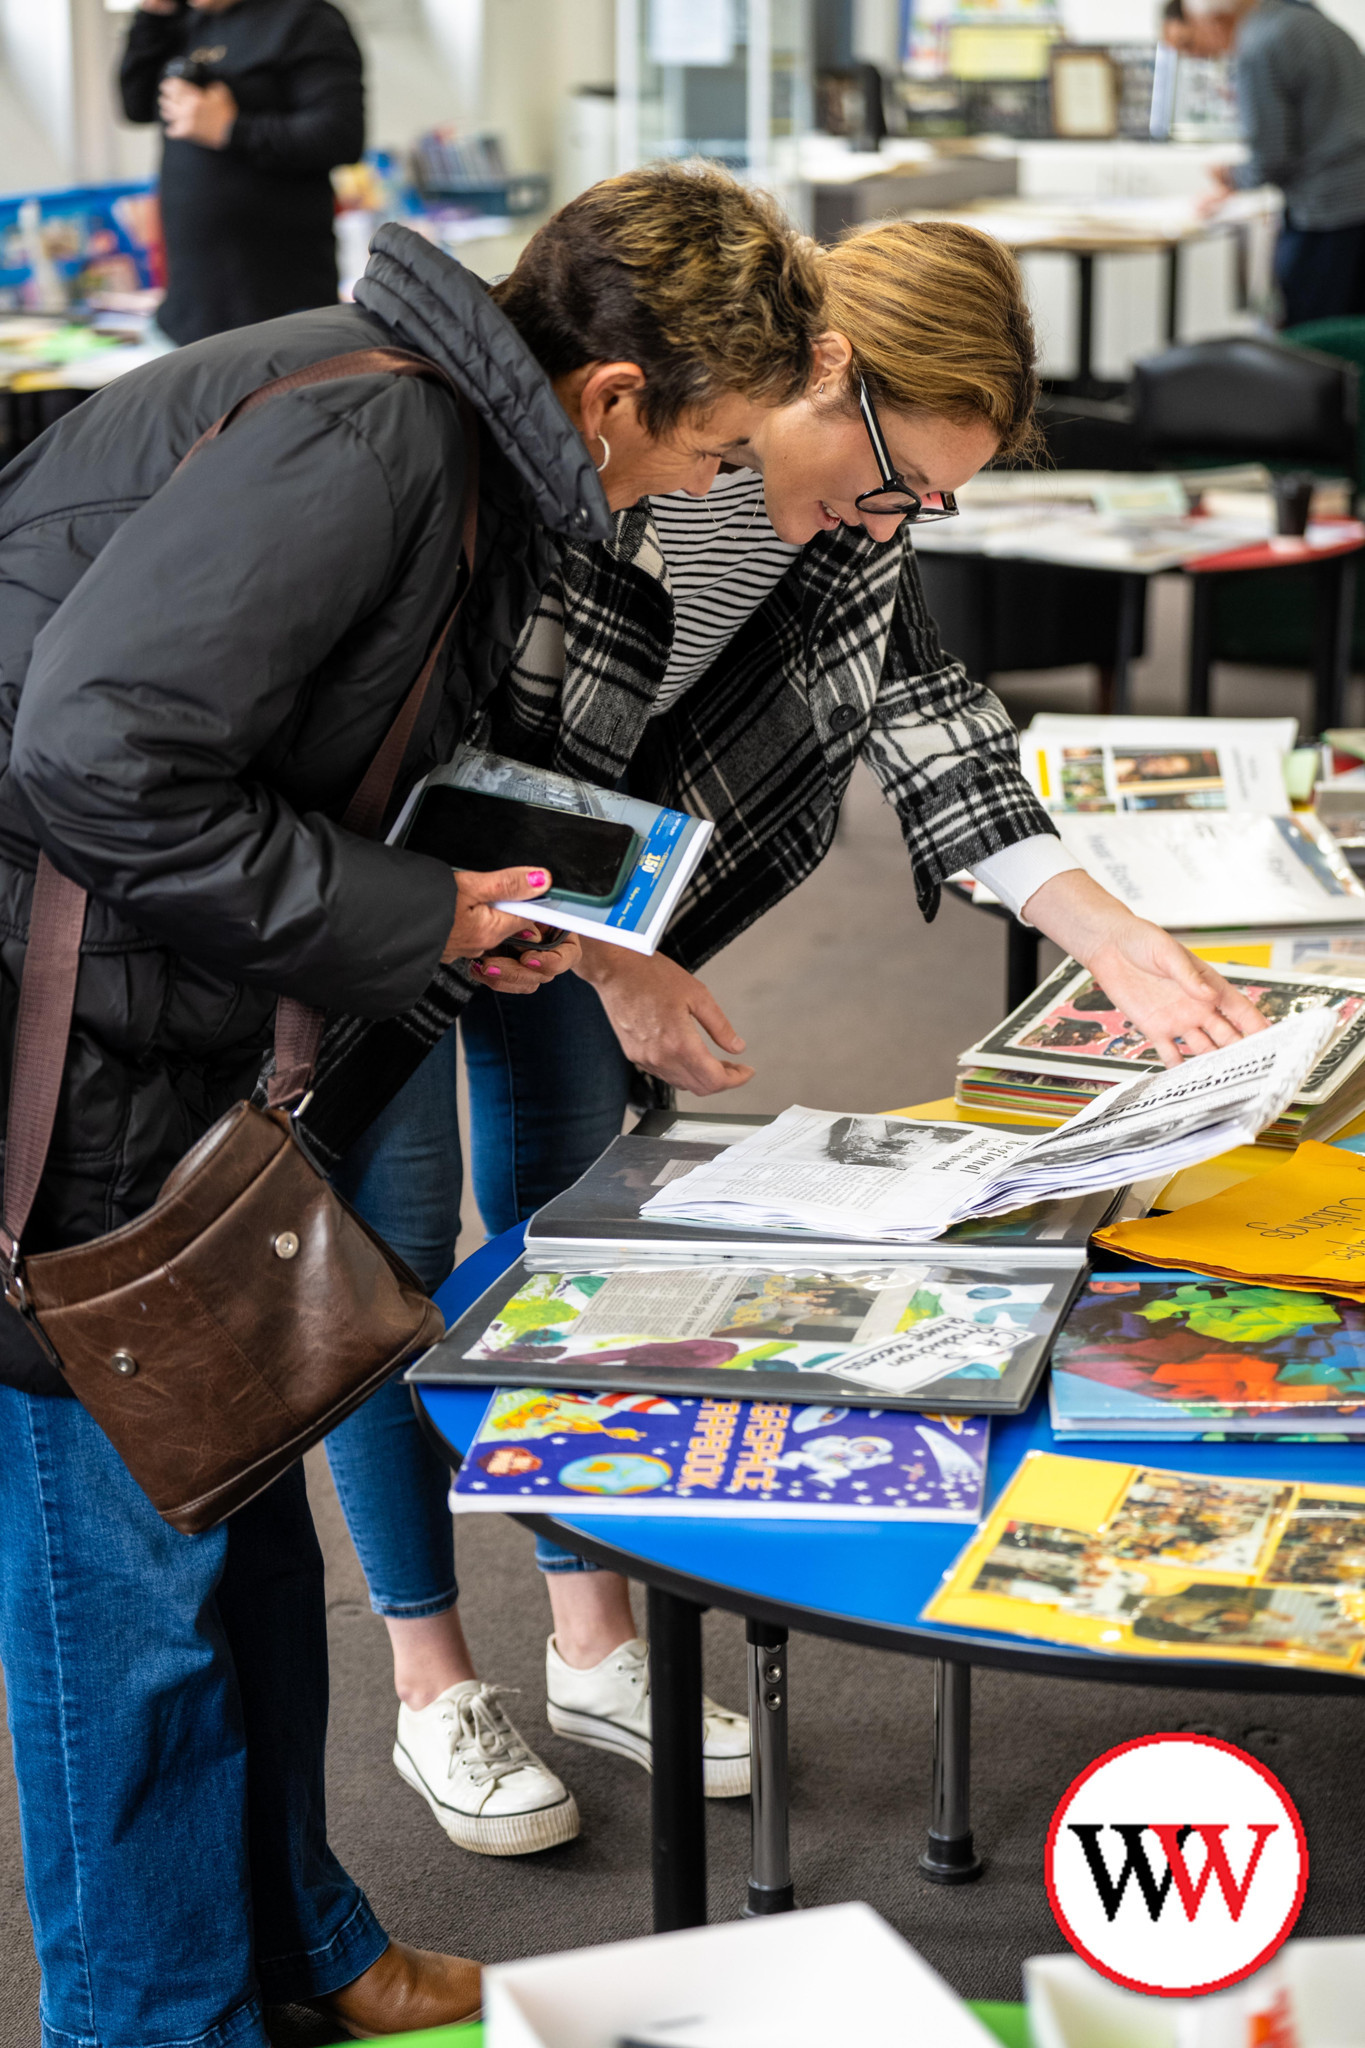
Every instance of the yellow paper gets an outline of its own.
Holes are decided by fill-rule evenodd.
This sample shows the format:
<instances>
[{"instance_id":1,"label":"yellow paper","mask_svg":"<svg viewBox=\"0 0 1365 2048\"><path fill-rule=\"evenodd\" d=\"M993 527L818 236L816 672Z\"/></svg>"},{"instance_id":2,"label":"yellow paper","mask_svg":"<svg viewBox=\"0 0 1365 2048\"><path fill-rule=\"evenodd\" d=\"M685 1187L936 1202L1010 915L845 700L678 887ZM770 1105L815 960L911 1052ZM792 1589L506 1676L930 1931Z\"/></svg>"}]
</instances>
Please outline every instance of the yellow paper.
<instances>
[{"instance_id":1,"label":"yellow paper","mask_svg":"<svg viewBox=\"0 0 1365 2048\"><path fill-rule=\"evenodd\" d=\"M1185 1657L1359 1673L1365 1653L1365 1488L1328 1487L1177 1472L1034 1452L1029 1455L925 1612L927 1620L1126 1656Z\"/></svg>"},{"instance_id":2,"label":"yellow paper","mask_svg":"<svg viewBox=\"0 0 1365 2048\"><path fill-rule=\"evenodd\" d=\"M1216 1273L1279 1286L1365 1295L1365 1156L1308 1141L1281 1166L1171 1214L1115 1224L1096 1233L1096 1241L1108 1249L1145 1263Z\"/></svg>"}]
</instances>

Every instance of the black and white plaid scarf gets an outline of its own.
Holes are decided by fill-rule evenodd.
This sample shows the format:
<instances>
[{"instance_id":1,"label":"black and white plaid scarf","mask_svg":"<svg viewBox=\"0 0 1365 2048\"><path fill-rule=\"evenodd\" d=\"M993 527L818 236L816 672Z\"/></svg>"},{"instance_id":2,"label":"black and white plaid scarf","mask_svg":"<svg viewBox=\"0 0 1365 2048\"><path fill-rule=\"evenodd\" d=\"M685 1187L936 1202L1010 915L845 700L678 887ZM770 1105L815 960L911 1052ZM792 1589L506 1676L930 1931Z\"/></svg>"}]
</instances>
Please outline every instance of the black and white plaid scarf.
<instances>
[{"instance_id":1,"label":"black and white plaid scarf","mask_svg":"<svg viewBox=\"0 0 1365 2048\"><path fill-rule=\"evenodd\" d=\"M1025 837L1055 829L1021 776L1015 730L995 696L943 653L925 603L908 530L888 545L846 527L815 538L708 672L660 717L650 718L672 645L673 608L664 561L646 509L620 513L612 539L589 547L560 544L559 568L522 632L510 669L470 736L498 751L609 787L623 784L653 800L709 818L717 829L666 935L668 954L693 972L811 874L833 842L839 808L858 758L866 759L900 819L922 914L933 918L944 879ZM456 1020L474 990L462 970L442 967L414 1009L384 1021L340 1017L329 1023L305 1126L323 1159L334 1164Z\"/></svg>"}]
</instances>

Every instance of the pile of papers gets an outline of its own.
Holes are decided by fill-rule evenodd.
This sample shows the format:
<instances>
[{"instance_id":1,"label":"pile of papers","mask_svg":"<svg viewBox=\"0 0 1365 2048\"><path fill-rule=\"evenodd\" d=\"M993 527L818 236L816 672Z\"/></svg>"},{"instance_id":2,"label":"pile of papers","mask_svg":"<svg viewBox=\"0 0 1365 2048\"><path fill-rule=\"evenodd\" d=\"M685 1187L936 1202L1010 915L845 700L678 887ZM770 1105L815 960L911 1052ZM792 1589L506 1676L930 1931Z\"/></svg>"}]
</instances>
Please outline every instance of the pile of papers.
<instances>
[{"instance_id":1,"label":"pile of papers","mask_svg":"<svg viewBox=\"0 0 1365 2048\"><path fill-rule=\"evenodd\" d=\"M1085 968L1068 958L1005 1021L960 1055L955 1098L967 1108L1068 1118L1138 1069L1157 1070L1161 1063L1153 1043L1114 1005ZM1271 1023L1291 1014L1320 1011L1332 1020L1333 1030L1322 1056L1284 1113L1262 1133L1262 1143L1291 1147L1302 1139L1331 1137L1365 1106L1365 955L1309 956L1300 972L1223 960L1219 970ZM1198 949L1205 958L1257 950L1235 943Z\"/></svg>"},{"instance_id":2,"label":"pile of papers","mask_svg":"<svg viewBox=\"0 0 1365 2048\"><path fill-rule=\"evenodd\" d=\"M1153 1266L1166 1266L1293 1291L1325 1292L1365 1303L1365 1156L1309 1141L1283 1165L1167 1215L1114 1225L1096 1233L1097 1241L1111 1250Z\"/></svg>"},{"instance_id":3,"label":"pile of papers","mask_svg":"<svg viewBox=\"0 0 1365 2048\"><path fill-rule=\"evenodd\" d=\"M1041 1136L887 1116L858 1116L793 1107L770 1125L660 1188L641 1208L643 1217L741 1230L754 1227L818 1233L836 1231L872 1244L924 1244L964 1219L1003 1213L1025 1205L1168 1174L1253 1138L1281 1115L1316 1066L1335 1027L1326 1012L1313 1009L1173 1070L1135 1076L1094 1100L1066 1125Z\"/></svg>"},{"instance_id":4,"label":"pile of papers","mask_svg":"<svg viewBox=\"0 0 1365 2048\"><path fill-rule=\"evenodd\" d=\"M1286 776L1296 752L1294 719L1228 720L1040 714L1021 738L1021 765L1041 800L1053 814L1065 851L1132 911L1170 929L1365 923L1365 893L1335 833L1310 812L1292 812ZM974 899L992 900L977 884Z\"/></svg>"}]
</instances>

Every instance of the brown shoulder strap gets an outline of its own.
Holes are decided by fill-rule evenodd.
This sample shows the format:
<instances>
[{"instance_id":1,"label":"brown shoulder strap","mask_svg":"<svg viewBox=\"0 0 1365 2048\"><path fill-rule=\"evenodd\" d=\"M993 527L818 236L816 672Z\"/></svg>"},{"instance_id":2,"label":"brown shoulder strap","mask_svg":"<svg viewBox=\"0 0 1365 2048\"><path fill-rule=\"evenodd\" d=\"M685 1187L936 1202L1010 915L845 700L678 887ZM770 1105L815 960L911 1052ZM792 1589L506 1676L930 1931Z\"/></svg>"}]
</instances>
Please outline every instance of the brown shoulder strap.
<instances>
[{"instance_id":1,"label":"brown shoulder strap","mask_svg":"<svg viewBox=\"0 0 1365 2048\"><path fill-rule=\"evenodd\" d=\"M10 1294L22 1286L17 1273L20 1244L45 1165L55 1121L77 981L88 894L40 853L31 907L29 939L21 983L7 1120L0 1250L9 1267ZM196 439L174 474L239 417L284 392L348 376L374 374L421 375L443 384L454 394L464 424L467 460L462 537L463 570L456 599L417 679L413 683L341 819L343 827L369 838L377 834L440 657L474 573L479 481L478 424L471 407L439 364L406 350L373 348L330 358L276 379L249 392ZM275 1066L268 1095L272 1106L290 1103L307 1092L320 1040L324 1014L288 997L276 1005Z\"/></svg>"}]
</instances>

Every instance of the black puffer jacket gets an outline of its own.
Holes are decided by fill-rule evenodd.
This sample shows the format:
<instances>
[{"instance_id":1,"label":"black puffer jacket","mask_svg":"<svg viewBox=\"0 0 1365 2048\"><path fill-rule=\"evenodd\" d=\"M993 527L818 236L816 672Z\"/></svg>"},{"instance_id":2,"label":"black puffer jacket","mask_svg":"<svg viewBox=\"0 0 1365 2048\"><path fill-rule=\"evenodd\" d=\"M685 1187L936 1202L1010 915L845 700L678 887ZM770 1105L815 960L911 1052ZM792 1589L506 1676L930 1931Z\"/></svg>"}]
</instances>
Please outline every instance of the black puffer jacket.
<instances>
[{"instance_id":1,"label":"black puffer jacket","mask_svg":"<svg viewBox=\"0 0 1365 2048\"><path fill-rule=\"evenodd\" d=\"M466 456L459 414L448 392L428 381L368 375L278 396L235 424L174 478L176 463L205 427L254 387L290 369L353 349L397 343L437 358L482 415L478 570L434 710L414 738L399 789L448 751L499 672L545 574L545 528L589 538L606 532L607 508L593 466L538 366L473 277L406 229L382 229L356 305L302 314L207 341L132 373L70 415L0 476L0 1076L8 1077L37 848L91 892L72 1040L50 1161L25 1242L29 1250L82 1242L142 1212L183 1150L253 1082L278 994L377 1017L411 1005L437 965L455 909L452 876L437 862L345 834L337 819L420 666L453 596ZM0 1379L38 1391L59 1391L17 1314L0 1307Z\"/></svg>"}]
</instances>

